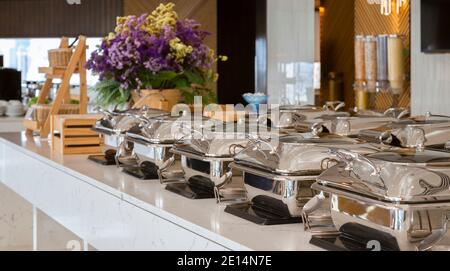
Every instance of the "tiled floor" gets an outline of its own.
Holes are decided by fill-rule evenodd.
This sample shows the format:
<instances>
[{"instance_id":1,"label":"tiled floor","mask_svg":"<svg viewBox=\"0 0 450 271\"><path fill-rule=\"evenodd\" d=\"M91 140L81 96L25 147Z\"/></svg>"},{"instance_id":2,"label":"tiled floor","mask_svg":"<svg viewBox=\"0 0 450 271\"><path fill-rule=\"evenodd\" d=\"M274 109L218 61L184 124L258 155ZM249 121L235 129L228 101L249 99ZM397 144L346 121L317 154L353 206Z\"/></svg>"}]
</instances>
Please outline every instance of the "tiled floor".
<instances>
[{"instance_id":1,"label":"tiled floor","mask_svg":"<svg viewBox=\"0 0 450 271\"><path fill-rule=\"evenodd\" d=\"M0 183L0 251L30 251L34 250L43 251L56 251L79 250L83 250L83 241L73 233L48 216L44 213L36 209L36 230L33 232L33 206L24 199L4 185ZM95 248L89 246L89 250L95 250ZM36 234L34 239L33 236L34 232Z\"/></svg>"}]
</instances>

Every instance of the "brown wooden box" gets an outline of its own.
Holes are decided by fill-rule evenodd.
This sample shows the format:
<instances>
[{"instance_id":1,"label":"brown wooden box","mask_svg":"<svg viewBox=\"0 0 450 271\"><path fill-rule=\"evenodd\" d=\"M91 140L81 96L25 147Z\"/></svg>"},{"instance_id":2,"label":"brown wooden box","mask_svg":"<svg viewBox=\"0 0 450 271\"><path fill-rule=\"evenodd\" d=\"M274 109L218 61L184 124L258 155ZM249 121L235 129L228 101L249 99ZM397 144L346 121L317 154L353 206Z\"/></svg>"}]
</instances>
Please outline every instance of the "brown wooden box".
<instances>
[{"instance_id":1,"label":"brown wooden box","mask_svg":"<svg viewBox=\"0 0 450 271\"><path fill-rule=\"evenodd\" d=\"M52 119L51 123L52 141L52 149L63 154L90 154L101 153L103 150L103 141L101 135L93 131L92 127L100 116L98 115L55 115Z\"/></svg>"}]
</instances>

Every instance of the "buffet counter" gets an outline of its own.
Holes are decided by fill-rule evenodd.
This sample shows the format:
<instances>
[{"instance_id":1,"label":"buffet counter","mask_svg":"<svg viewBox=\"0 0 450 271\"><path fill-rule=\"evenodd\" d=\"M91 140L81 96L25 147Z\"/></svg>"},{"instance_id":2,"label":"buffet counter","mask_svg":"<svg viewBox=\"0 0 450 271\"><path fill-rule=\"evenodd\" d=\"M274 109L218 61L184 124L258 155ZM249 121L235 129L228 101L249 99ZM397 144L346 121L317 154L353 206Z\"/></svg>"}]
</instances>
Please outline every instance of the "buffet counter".
<instances>
[{"instance_id":1,"label":"buffet counter","mask_svg":"<svg viewBox=\"0 0 450 271\"><path fill-rule=\"evenodd\" d=\"M204 250L320 250L309 243L311 234L303 232L303 224L271 226L260 226L233 216L224 212L225 205L217 205L214 199L204 200L190 200L169 192L157 181L142 181L124 174L115 166L105 167L87 160L87 155L62 155L51 151L49 141L21 133L2 133L0 137L0 181L58 222L98 250L177 250L181 251Z\"/></svg>"},{"instance_id":2,"label":"buffet counter","mask_svg":"<svg viewBox=\"0 0 450 271\"><path fill-rule=\"evenodd\" d=\"M0 117L0 133L11 132L20 132L25 130L25 128L23 124L23 117Z\"/></svg>"}]
</instances>

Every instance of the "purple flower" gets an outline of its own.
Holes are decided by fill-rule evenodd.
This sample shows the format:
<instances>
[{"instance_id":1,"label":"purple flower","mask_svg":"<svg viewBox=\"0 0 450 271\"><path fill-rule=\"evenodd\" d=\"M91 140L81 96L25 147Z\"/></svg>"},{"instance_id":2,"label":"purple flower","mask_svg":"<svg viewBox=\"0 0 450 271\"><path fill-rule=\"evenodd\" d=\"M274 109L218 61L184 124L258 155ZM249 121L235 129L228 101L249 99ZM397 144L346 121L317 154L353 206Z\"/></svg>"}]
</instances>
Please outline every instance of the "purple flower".
<instances>
[{"instance_id":1,"label":"purple flower","mask_svg":"<svg viewBox=\"0 0 450 271\"><path fill-rule=\"evenodd\" d=\"M161 32L155 35L145 31L147 22L147 13L138 17L134 16L127 17L117 28L118 32L111 38L105 38L102 42L97 50L93 53L85 66L100 76L100 80L108 79L117 81L125 90L138 89L144 86L151 85L156 82L151 82L151 75L155 75L164 71L171 71L181 73L187 70L203 73L211 72L215 59L212 55L209 47L205 43L205 39L211 34L200 29L200 24L192 20L177 21L175 26L167 25L162 28ZM178 38L184 45L192 47L192 51L184 57L184 61L180 62L176 62L171 54L173 49L170 46L170 41Z\"/></svg>"}]
</instances>

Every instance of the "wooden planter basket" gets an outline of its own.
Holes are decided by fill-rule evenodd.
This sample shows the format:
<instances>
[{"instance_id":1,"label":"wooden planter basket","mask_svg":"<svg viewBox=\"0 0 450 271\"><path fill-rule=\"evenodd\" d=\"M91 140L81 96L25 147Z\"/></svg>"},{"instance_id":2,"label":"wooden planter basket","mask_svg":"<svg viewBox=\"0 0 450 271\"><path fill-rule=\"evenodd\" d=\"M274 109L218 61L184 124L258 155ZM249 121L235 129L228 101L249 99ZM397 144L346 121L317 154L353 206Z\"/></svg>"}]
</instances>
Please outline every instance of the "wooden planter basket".
<instances>
[{"instance_id":1,"label":"wooden planter basket","mask_svg":"<svg viewBox=\"0 0 450 271\"><path fill-rule=\"evenodd\" d=\"M49 65L51 67L67 67L69 63L72 56L73 52L72 48L60 48L56 49L53 49L48 51Z\"/></svg>"}]
</instances>

